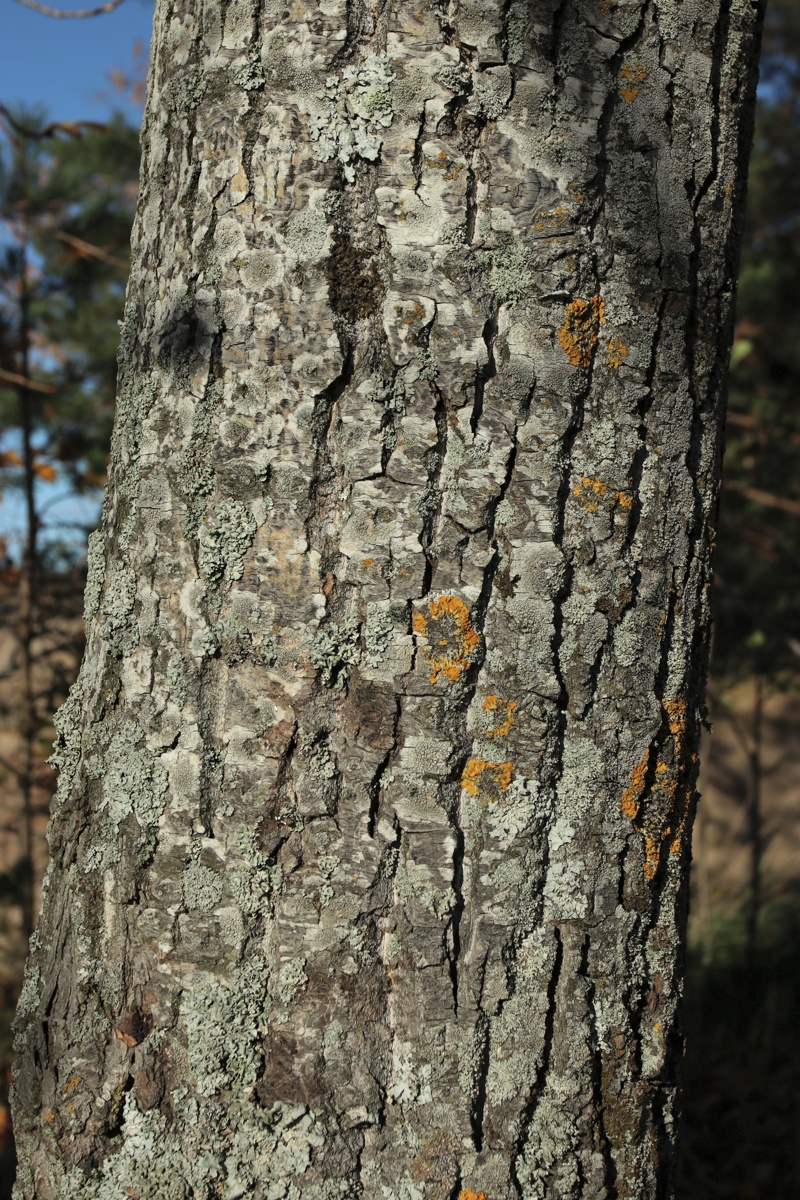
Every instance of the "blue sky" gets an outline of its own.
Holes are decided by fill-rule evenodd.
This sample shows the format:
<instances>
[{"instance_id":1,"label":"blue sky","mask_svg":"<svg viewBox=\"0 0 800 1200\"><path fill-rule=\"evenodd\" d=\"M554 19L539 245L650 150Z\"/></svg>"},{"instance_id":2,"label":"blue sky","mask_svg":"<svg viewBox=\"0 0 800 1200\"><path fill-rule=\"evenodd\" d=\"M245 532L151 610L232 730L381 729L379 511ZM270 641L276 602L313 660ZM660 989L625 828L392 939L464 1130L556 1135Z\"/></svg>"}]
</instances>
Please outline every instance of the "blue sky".
<instances>
[{"instance_id":1,"label":"blue sky","mask_svg":"<svg viewBox=\"0 0 800 1200\"><path fill-rule=\"evenodd\" d=\"M21 102L30 106L43 105L52 120L103 120L114 107L123 110L131 121L138 121L139 111L114 92L107 73L117 66L126 71L132 70L134 43L138 40L148 47L152 24L153 4L146 0L127 0L114 12L90 19L52 19L30 10L12 0L0 0L0 102L12 106ZM96 499L72 497L64 485L39 482L36 488L45 523L55 520L90 524L97 520L98 506ZM7 543L16 558L25 524L21 495L7 488L0 502L0 535ZM0 448L19 448L19 431L0 432ZM83 541L75 529L51 527L43 532L45 541L55 534ZM43 0L53 7L89 8L93 0L69 0L62 6L58 0Z\"/></svg>"},{"instance_id":2,"label":"blue sky","mask_svg":"<svg viewBox=\"0 0 800 1200\"><path fill-rule=\"evenodd\" d=\"M145 0L127 0L112 13L88 19L53 19L32 11L13 0L0 0L0 100L6 104L20 102L45 105L54 120L102 119L112 106L100 98L101 92L112 93L107 74L115 66L130 67L133 43L138 39L149 44L152 24L153 4ZM63 5L57 0L43 0L53 7L78 9L90 7L93 0L69 0ZM134 118L134 109L115 102Z\"/></svg>"}]
</instances>

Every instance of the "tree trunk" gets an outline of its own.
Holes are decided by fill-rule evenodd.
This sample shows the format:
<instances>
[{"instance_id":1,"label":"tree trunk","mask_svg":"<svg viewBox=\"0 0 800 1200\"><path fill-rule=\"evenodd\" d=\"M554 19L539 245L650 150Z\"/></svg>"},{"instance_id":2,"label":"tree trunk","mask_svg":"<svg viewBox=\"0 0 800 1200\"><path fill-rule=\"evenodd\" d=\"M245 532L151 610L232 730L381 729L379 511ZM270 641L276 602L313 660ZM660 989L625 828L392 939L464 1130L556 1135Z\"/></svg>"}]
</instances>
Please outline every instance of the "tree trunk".
<instances>
[{"instance_id":1,"label":"tree trunk","mask_svg":"<svg viewBox=\"0 0 800 1200\"><path fill-rule=\"evenodd\" d=\"M708 638L709 559L720 464L726 367L755 84L759 5L751 0L532 0L402 4L160 1L157 11L133 269L122 332L119 408L102 532L92 536L86 606L89 644L79 679L58 719L60 784L49 835L53 859L20 1007L16 1110L21 1159L17 1196L30 1200L178 1200L185 1197L406 1200L669 1196L691 815Z\"/></svg>"}]
</instances>

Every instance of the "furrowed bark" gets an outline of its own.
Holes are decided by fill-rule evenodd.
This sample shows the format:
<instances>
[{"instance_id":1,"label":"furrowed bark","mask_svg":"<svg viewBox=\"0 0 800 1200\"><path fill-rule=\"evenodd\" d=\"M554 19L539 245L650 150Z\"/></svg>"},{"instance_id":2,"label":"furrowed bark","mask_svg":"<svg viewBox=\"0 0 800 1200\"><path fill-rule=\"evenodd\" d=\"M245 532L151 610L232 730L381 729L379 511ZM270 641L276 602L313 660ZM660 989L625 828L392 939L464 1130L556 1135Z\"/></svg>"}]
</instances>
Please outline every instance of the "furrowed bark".
<instances>
[{"instance_id":1,"label":"furrowed bark","mask_svg":"<svg viewBox=\"0 0 800 1200\"><path fill-rule=\"evenodd\" d=\"M335 0L311 6L162 2L157 7L134 262L122 332L119 408L102 530L91 539L85 664L59 720L60 785L49 834L53 860L19 1010L15 1111L21 1156L17 1196L27 1200L215 1197L416 1200L669 1196L689 847L708 636L709 559L720 466L724 397L761 11L751 0L557 0L404 5Z\"/></svg>"}]
</instances>

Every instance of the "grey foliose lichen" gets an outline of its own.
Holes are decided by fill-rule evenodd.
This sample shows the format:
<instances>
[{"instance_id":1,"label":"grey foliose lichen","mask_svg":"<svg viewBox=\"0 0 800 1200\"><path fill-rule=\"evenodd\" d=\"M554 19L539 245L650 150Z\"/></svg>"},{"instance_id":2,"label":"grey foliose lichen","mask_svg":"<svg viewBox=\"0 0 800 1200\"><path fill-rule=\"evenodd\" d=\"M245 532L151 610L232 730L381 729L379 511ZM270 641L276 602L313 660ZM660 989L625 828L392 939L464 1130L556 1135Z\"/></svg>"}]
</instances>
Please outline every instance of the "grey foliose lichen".
<instances>
[{"instance_id":1,"label":"grey foliose lichen","mask_svg":"<svg viewBox=\"0 0 800 1200\"><path fill-rule=\"evenodd\" d=\"M379 156L383 140L383 131L391 125L393 117L393 105L390 87L395 78L385 54L369 55L360 65L346 67L341 76L332 75L327 78L324 90L316 93L316 99L322 102L321 111L311 114L309 121L309 134L316 144L318 157L324 162L336 157L342 163L346 179L351 182L356 178L352 159L359 157L373 161Z\"/></svg>"},{"instance_id":2,"label":"grey foliose lichen","mask_svg":"<svg viewBox=\"0 0 800 1200\"><path fill-rule=\"evenodd\" d=\"M258 848L253 831L244 826L239 826L234 835L235 842L244 860L229 873L228 882L231 894L243 916L253 917L272 912L272 897L281 891L283 879L281 868L270 860L270 856Z\"/></svg>"},{"instance_id":3,"label":"grey foliose lichen","mask_svg":"<svg viewBox=\"0 0 800 1200\"><path fill-rule=\"evenodd\" d=\"M228 498L220 502L214 514L203 522L199 536L199 566L202 575L212 583L224 577L229 582L242 578L243 573L243 558L253 539L257 527L255 519L249 508L241 500Z\"/></svg>"},{"instance_id":4,"label":"grey foliose lichen","mask_svg":"<svg viewBox=\"0 0 800 1200\"><path fill-rule=\"evenodd\" d=\"M394 633L394 624L390 611L386 605L370 601L367 606L367 620L364 632L365 649L363 654L363 658L366 665L374 669L379 667L391 643Z\"/></svg>"},{"instance_id":5,"label":"grey foliose lichen","mask_svg":"<svg viewBox=\"0 0 800 1200\"><path fill-rule=\"evenodd\" d=\"M99 1173L88 1177L80 1167L75 1167L65 1175L62 1187L64 1200L117 1200L125 1196L137 1196L141 1200L183 1200L191 1194L189 1181L182 1169L180 1145L176 1137L167 1130L164 1117L156 1110L141 1113L131 1092L125 1100L122 1147L105 1159Z\"/></svg>"},{"instance_id":6,"label":"grey foliose lichen","mask_svg":"<svg viewBox=\"0 0 800 1200\"><path fill-rule=\"evenodd\" d=\"M324 686L340 688L345 684L347 666L359 664L361 655L359 644L360 627L357 618L350 616L340 623L332 621L324 628L303 636L302 641L312 664L321 674L321 680Z\"/></svg>"},{"instance_id":7,"label":"grey foliose lichen","mask_svg":"<svg viewBox=\"0 0 800 1200\"><path fill-rule=\"evenodd\" d=\"M124 721L113 734L107 750L102 756L95 754L87 758L86 769L88 777L102 779L102 799L99 806L100 811L105 813L115 827L133 811L141 827L146 828L156 825L163 811L168 784L167 774L157 758L145 747L136 747L142 738L142 731L134 721Z\"/></svg>"},{"instance_id":8,"label":"grey foliose lichen","mask_svg":"<svg viewBox=\"0 0 800 1200\"><path fill-rule=\"evenodd\" d=\"M543 820L549 808L540 796L538 783L534 780L519 778L515 778L509 785L501 801L487 806L487 821L492 838L496 840L503 849L509 848L520 834L529 829L538 817Z\"/></svg>"},{"instance_id":9,"label":"grey foliose lichen","mask_svg":"<svg viewBox=\"0 0 800 1200\"><path fill-rule=\"evenodd\" d=\"M307 975L305 970L306 958L296 957L285 963L280 970L273 988L273 994L278 1001L285 1005L289 1005L297 992L305 987L307 980Z\"/></svg>"}]
</instances>

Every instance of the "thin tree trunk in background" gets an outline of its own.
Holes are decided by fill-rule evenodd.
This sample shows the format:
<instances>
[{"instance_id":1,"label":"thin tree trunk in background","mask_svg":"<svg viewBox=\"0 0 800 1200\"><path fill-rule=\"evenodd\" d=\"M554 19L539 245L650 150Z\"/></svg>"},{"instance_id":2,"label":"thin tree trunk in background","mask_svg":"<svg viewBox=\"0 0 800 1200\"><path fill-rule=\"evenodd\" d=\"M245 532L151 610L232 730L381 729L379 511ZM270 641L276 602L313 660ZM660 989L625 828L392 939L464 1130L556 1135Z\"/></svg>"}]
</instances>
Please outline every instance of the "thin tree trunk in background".
<instances>
[{"instance_id":1,"label":"thin tree trunk in background","mask_svg":"<svg viewBox=\"0 0 800 1200\"><path fill-rule=\"evenodd\" d=\"M35 748L38 726L33 679L34 602L38 553L38 516L35 499L35 477L31 391L21 384L18 389L23 448L23 472L26 519L26 529L20 576L19 625L22 654L22 715L20 725L22 744L22 759L18 778L21 796L20 831L20 902L22 917L22 932L26 945L33 931L36 914L34 910L33 826L33 778L35 762ZM27 218L23 216L20 243L20 318L19 333L21 374L24 379L29 379L30 332L27 252L28 248Z\"/></svg>"},{"instance_id":2,"label":"thin tree trunk in background","mask_svg":"<svg viewBox=\"0 0 800 1200\"><path fill-rule=\"evenodd\" d=\"M414 1200L669 1196L691 817L707 650L709 559L720 466L725 379L755 82L759 5L743 0L425 4L164 3L157 8L133 269L122 333L119 405L102 531L90 544L85 665L59 718L61 779L49 836L53 861L19 1012L15 1104L21 1157L18 1198L213 1197Z\"/></svg>"},{"instance_id":3,"label":"thin tree trunk in background","mask_svg":"<svg viewBox=\"0 0 800 1200\"><path fill-rule=\"evenodd\" d=\"M758 939L758 927L762 894L762 863L764 847L761 806L764 682L763 676L757 674L755 682L755 692L749 730L745 742L748 761L747 800L747 821L750 856L750 885L748 903L746 940L748 961L751 968L755 967Z\"/></svg>"}]
</instances>

